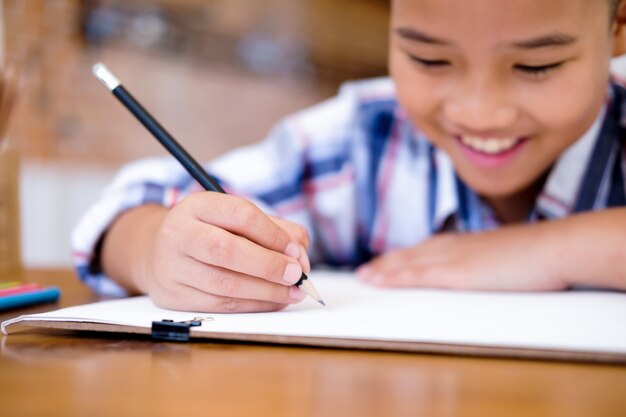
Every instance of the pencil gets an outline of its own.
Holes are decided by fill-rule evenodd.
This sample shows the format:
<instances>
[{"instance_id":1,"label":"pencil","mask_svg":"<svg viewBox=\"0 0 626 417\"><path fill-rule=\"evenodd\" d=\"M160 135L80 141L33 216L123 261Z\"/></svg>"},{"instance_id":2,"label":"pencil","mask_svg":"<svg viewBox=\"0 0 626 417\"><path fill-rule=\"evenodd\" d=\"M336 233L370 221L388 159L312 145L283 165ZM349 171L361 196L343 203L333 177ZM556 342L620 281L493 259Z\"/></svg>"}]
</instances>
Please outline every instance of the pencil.
<instances>
[{"instance_id":1,"label":"pencil","mask_svg":"<svg viewBox=\"0 0 626 417\"><path fill-rule=\"evenodd\" d=\"M205 190L223 193L227 193L204 169L150 114L121 84L119 80L101 63L96 63L92 69L93 73L102 83L153 135L188 172ZM306 274L302 273L301 277L295 285L302 289L306 294L321 304L325 306L324 302L315 288L308 278Z\"/></svg>"}]
</instances>

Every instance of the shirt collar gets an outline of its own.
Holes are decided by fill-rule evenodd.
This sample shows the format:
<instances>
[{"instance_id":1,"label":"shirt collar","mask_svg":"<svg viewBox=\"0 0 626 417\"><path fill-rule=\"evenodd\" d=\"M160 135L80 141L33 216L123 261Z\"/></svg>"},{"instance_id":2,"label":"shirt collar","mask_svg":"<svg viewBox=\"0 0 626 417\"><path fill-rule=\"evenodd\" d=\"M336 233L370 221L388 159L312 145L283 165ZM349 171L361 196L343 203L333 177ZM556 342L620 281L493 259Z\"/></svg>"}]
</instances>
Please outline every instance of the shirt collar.
<instances>
[{"instance_id":1,"label":"shirt collar","mask_svg":"<svg viewBox=\"0 0 626 417\"><path fill-rule=\"evenodd\" d=\"M558 158L547 179L543 189L538 198L535 209L536 215L547 218L561 218L571 214L574 208L587 167L589 163L605 117L607 106L605 105L590 128Z\"/></svg>"},{"instance_id":2,"label":"shirt collar","mask_svg":"<svg viewBox=\"0 0 626 417\"><path fill-rule=\"evenodd\" d=\"M446 153L438 148L434 148L432 165L433 169L436 173L436 180L433 185L434 187L434 195L435 199L434 212L432 215L432 232L435 233L444 229L449 219L459 211L459 200L457 192L456 175L451 159Z\"/></svg>"}]
</instances>

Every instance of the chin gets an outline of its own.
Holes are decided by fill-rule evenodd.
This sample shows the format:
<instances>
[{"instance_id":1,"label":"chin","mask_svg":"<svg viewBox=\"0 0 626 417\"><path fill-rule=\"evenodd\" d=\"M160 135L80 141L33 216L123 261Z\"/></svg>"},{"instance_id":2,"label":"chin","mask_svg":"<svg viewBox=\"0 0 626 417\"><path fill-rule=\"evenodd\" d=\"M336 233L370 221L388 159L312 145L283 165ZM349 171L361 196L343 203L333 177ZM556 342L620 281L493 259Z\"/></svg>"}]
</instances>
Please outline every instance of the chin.
<instances>
[{"instance_id":1,"label":"chin","mask_svg":"<svg viewBox=\"0 0 626 417\"><path fill-rule=\"evenodd\" d=\"M525 190L529 185L524 182L512 180L509 181L505 178L470 178L466 179L463 175L461 178L465 184L475 192L483 197L496 198L504 198L513 196Z\"/></svg>"}]
</instances>

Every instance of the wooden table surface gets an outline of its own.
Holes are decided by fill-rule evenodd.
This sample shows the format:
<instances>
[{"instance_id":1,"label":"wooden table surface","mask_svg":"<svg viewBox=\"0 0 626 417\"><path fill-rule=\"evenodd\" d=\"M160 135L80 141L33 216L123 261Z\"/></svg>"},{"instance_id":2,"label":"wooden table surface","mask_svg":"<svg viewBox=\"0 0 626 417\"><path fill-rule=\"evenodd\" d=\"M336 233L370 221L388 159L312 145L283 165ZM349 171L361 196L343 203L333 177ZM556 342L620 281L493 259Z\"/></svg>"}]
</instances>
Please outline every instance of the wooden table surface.
<instances>
[{"instance_id":1,"label":"wooden table surface","mask_svg":"<svg viewBox=\"0 0 626 417\"><path fill-rule=\"evenodd\" d=\"M98 416L102 415L165 416L354 416L527 416L626 416L626 367L605 365L379 352L202 342L186 343L155 343L148 339L76 333L28 332L2 336L0 362L0 416ZM27 271L23 280L58 285L63 290L60 303L0 313L0 320L27 313L41 312L65 306L94 301L98 299L79 283L70 271Z\"/></svg>"}]
</instances>

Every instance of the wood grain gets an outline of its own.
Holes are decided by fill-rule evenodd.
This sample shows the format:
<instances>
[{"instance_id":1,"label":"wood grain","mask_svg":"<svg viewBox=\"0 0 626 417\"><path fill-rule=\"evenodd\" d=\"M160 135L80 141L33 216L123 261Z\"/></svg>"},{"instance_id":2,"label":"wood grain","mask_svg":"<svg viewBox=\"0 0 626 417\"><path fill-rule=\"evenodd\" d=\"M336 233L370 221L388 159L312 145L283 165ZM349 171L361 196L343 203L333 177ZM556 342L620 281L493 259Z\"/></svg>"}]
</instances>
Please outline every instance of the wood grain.
<instances>
[{"instance_id":1,"label":"wood grain","mask_svg":"<svg viewBox=\"0 0 626 417\"><path fill-rule=\"evenodd\" d=\"M0 360L0 414L6 416L31 415L64 416L136 415L163 416L223 415L234 416L452 416L626 416L626 367L616 366L384 352L267 346L247 344L202 342L185 344L153 342L143 336L129 339L113 335L66 333L25 332L2 338ZM78 283L70 271L27 271L25 280L59 285L63 292L60 303L1 314L0 320L20 314L55 309L64 306L94 301L96 297Z\"/></svg>"}]
</instances>

